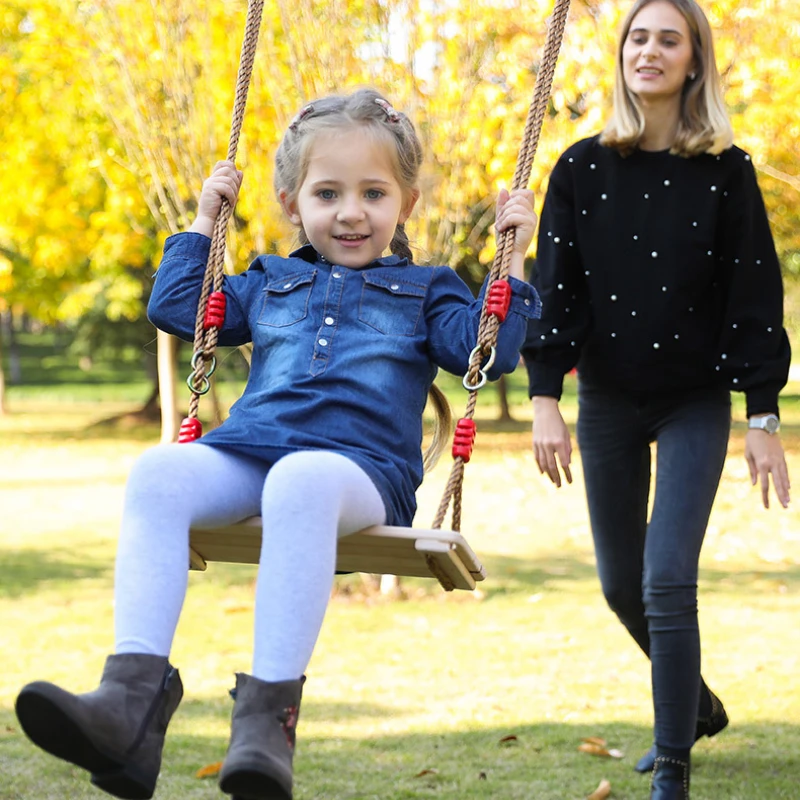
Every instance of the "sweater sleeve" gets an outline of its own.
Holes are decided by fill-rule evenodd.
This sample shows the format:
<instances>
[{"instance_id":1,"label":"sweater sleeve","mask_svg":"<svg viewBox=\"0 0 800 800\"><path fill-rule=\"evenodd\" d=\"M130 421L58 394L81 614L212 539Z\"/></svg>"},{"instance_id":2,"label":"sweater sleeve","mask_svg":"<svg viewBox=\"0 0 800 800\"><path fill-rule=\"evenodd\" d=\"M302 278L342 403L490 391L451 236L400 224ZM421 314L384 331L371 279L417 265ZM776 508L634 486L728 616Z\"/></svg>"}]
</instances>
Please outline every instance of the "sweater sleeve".
<instances>
[{"instance_id":1,"label":"sweater sleeve","mask_svg":"<svg viewBox=\"0 0 800 800\"><path fill-rule=\"evenodd\" d=\"M156 273L155 282L148 306L148 317L155 326L186 341L193 341L196 317L211 240L200 234L187 232L171 236L166 240L162 260ZM218 341L221 346L239 346L252 340L245 310L247 289L255 282L247 280L247 273L237 276L225 276L222 289L226 297L225 321Z\"/></svg>"},{"instance_id":2,"label":"sweater sleeve","mask_svg":"<svg viewBox=\"0 0 800 800\"><path fill-rule=\"evenodd\" d=\"M542 303L542 317L530 321L521 351L528 372L530 396L542 395L560 398L562 392L564 375L575 367L589 332L591 321L588 293L580 251L571 170L565 153L559 160L551 174L539 224L536 266L531 281L538 290Z\"/></svg>"},{"instance_id":3,"label":"sweater sleeve","mask_svg":"<svg viewBox=\"0 0 800 800\"><path fill-rule=\"evenodd\" d=\"M789 340L783 326L783 289L781 272L763 200L750 157L737 150L731 156L739 160L723 193L717 247L723 276L726 300L716 368L724 375L732 390L745 391L748 415L778 411L778 394L787 382L791 355Z\"/></svg>"}]
</instances>

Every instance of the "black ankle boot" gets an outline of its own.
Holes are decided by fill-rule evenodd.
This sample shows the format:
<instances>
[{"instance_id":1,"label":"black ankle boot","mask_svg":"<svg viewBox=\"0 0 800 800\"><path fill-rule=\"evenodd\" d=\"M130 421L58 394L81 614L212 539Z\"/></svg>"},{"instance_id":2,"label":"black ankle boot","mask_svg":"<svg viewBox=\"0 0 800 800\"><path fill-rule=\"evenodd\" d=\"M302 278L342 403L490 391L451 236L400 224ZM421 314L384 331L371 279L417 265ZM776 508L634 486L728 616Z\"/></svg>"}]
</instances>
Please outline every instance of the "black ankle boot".
<instances>
[{"instance_id":1,"label":"black ankle boot","mask_svg":"<svg viewBox=\"0 0 800 800\"><path fill-rule=\"evenodd\" d=\"M711 709L707 717L698 717L696 729L696 741L703 736L712 737L729 725L729 719L722 703L716 695L709 689L708 691L711 702Z\"/></svg>"},{"instance_id":2,"label":"black ankle boot","mask_svg":"<svg viewBox=\"0 0 800 800\"><path fill-rule=\"evenodd\" d=\"M696 725L695 742L704 736L713 737L729 725L729 719L722 703L712 691L708 688L711 704L711 710L707 717L698 717ZM650 750L641 757L634 768L638 772L643 773L652 772L656 756L656 749L654 744Z\"/></svg>"},{"instance_id":3,"label":"black ankle boot","mask_svg":"<svg viewBox=\"0 0 800 800\"><path fill-rule=\"evenodd\" d=\"M682 760L666 756L656 756L652 775L651 784L650 800L689 800L690 769L688 760Z\"/></svg>"}]
</instances>

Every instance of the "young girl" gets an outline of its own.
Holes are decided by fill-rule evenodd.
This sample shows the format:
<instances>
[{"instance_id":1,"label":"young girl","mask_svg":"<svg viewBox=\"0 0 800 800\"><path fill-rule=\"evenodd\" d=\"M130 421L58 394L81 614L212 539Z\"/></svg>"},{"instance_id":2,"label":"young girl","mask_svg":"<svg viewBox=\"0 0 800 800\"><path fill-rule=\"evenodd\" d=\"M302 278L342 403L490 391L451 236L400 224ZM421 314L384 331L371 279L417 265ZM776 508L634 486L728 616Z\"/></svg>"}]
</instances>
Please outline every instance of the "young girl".
<instances>
[{"instance_id":1,"label":"young girl","mask_svg":"<svg viewBox=\"0 0 800 800\"><path fill-rule=\"evenodd\" d=\"M765 507L771 483L782 506L789 503L789 479L778 431L778 395L787 378L791 350L782 325L782 289L780 269L751 158L734 146L721 91L708 21L694 0L638 0L625 19L619 45L613 116L603 133L569 147L551 175L540 227L537 282L545 306L541 321L534 321L524 349L534 406L534 450L539 469L560 487L562 470L570 482L571 437L558 408L563 376L577 364L579 377L578 437L599 576L607 602L651 661L656 745L636 766L641 771L653 770L651 800L686 800L689 796L689 753L696 738L715 735L729 723L722 704L701 679L697 602L698 559L727 451L731 390L745 391L749 424L745 452L753 484L759 480ZM655 490L649 521L648 505L651 483L651 443L657 443Z\"/></svg>"},{"instance_id":2,"label":"young girl","mask_svg":"<svg viewBox=\"0 0 800 800\"><path fill-rule=\"evenodd\" d=\"M260 256L245 273L224 279L227 308L219 343L234 346L253 341L251 372L244 392L222 425L191 444L155 446L135 464L127 489L118 554L115 593L116 646L96 692L76 696L46 682L29 683L20 694L15 708L26 734L42 748L89 771L93 784L121 798L150 798L155 787L167 725L183 694L180 678L168 659L187 584L189 527L218 526L259 514L265 522L256 594L252 674L238 674L230 744L220 778L222 791L250 800L288 800L292 795L292 759L304 674L321 627L334 579L337 538L375 524L410 525L415 511L414 493L422 478L422 413L438 367L464 375L477 332L482 305L450 268L414 266L403 226L417 201L421 148L411 121L371 89L324 98L305 106L288 128L276 156L275 185L280 203L305 244L288 257ZM236 203L242 176L230 162L220 162L205 182L191 231L168 238L149 307L150 318L158 327L191 341L211 233L223 199ZM538 296L522 279L524 257L536 227L531 192L499 193L496 230L516 229L510 281L513 290L509 314L500 331L491 378L515 369L528 320L539 312Z\"/></svg>"}]
</instances>

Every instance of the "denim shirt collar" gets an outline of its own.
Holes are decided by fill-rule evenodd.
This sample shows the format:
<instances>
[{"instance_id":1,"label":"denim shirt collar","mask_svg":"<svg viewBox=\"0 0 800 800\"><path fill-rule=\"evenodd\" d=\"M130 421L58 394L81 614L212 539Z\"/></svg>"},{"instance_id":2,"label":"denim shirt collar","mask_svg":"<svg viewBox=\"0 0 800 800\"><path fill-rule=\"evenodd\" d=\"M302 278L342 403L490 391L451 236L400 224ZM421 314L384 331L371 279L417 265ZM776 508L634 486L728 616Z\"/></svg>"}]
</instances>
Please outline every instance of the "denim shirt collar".
<instances>
[{"instance_id":1,"label":"denim shirt collar","mask_svg":"<svg viewBox=\"0 0 800 800\"><path fill-rule=\"evenodd\" d=\"M321 263L330 263L314 249L312 245L307 244L289 253L289 258L299 258L311 264ZM408 259L395 255L379 258L360 269L366 269L378 267L393 267L406 266L409 264Z\"/></svg>"}]
</instances>

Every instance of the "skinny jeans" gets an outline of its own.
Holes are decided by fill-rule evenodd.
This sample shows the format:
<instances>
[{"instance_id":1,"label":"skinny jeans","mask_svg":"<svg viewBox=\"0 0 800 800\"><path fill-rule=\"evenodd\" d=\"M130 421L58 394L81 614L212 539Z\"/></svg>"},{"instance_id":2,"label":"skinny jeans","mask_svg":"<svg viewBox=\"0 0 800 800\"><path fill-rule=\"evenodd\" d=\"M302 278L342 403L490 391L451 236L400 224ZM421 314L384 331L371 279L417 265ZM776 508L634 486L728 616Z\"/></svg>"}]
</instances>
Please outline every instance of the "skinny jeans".
<instances>
[{"instance_id":1,"label":"skinny jeans","mask_svg":"<svg viewBox=\"0 0 800 800\"><path fill-rule=\"evenodd\" d=\"M607 602L651 662L656 747L663 752L689 751L694 742L700 689L700 641L697 607L697 585L699 556L725 460L730 429L730 393L716 388L670 393L627 393L580 381L577 433L600 584ZM651 444L656 444L654 495L648 521L651 480Z\"/></svg>"}]
</instances>

